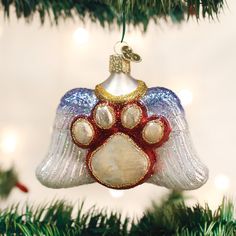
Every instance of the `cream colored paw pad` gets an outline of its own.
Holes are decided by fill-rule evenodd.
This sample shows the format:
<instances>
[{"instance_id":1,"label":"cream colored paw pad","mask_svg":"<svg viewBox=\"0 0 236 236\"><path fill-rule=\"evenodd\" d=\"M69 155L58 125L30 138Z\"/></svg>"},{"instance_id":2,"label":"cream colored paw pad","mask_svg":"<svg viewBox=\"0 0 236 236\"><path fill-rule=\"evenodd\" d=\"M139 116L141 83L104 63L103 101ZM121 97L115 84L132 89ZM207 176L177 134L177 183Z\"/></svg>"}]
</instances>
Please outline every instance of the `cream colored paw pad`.
<instances>
[{"instance_id":1,"label":"cream colored paw pad","mask_svg":"<svg viewBox=\"0 0 236 236\"><path fill-rule=\"evenodd\" d=\"M131 104L124 107L121 113L121 121L123 126L129 129L133 129L135 127L139 124L142 118L142 109L136 104Z\"/></svg>"},{"instance_id":2,"label":"cream colored paw pad","mask_svg":"<svg viewBox=\"0 0 236 236\"><path fill-rule=\"evenodd\" d=\"M168 138L171 130L167 119L161 116L151 116L149 117L145 106L138 102L126 104L114 104L106 102L99 102L94 108L89 117L79 116L74 119L71 125L71 133L74 143L79 147L88 149L86 160L87 160L87 166L91 174L97 181L106 186L111 188L120 189L130 188L142 183L152 175L156 159L156 153L153 149L162 145Z\"/></svg>"},{"instance_id":3,"label":"cream colored paw pad","mask_svg":"<svg viewBox=\"0 0 236 236\"><path fill-rule=\"evenodd\" d=\"M85 146L89 145L92 141L94 137L95 133L93 126L87 119L83 118L78 118L73 124L71 128L71 132L73 140L78 144Z\"/></svg>"},{"instance_id":4,"label":"cream colored paw pad","mask_svg":"<svg viewBox=\"0 0 236 236\"><path fill-rule=\"evenodd\" d=\"M164 129L165 129L163 122L162 122L158 119L154 120L152 120L148 122L147 123L144 127L142 131L142 136L145 141L150 144L154 144L159 142L163 137L164 133Z\"/></svg>"},{"instance_id":5,"label":"cream colored paw pad","mask_svg":"<svg viewBox=\"0 0 236 236\"><path fill-rule=\"evenodd\" d=\"M141 181L147 173L151 164L148 155L127 135L123 133L115 133L110 137L98 148L90 154L89 162L88 162L90 170L99 182L107 186L114 188L125 188L130 186L135 185Z\"/></svg>"},{"instance_id":6,"label":"cream colored paw pad","mask_svg":"<svg viewBox=\"0 0 236 236\"><path fill-rule=\"evenodd\" d=\"M116 121L115 113L114 108L106 104L100 104L98 105L97 105L93 113L93 118L97 126L101 128L102 129L108 129L112 127Z\"/></svg>"}]
</instances>

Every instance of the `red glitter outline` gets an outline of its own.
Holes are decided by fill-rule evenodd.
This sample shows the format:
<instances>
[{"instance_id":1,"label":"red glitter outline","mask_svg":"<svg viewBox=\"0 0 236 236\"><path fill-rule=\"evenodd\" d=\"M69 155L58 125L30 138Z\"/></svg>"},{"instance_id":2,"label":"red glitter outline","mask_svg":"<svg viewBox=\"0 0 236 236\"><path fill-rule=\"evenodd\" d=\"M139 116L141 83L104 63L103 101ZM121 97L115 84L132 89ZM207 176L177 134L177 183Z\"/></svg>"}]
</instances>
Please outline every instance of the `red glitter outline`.
<instances>
[{"instance_id":1,"label":"red glitter outline","mask_svg":"<svg viewBox=\"0 0 236 236\"><path fill-rule=\"evenodd\" d=\"M88 148L89 150L86 157L86 162L89 172L94 179L98 182L103 185L110 188L117 189L128 189L136 186L141 184L147 180L154 172L154 167L156 162L157 156L153 149L159 147L168 140L171 129L170 125L168 121L165 117L161 116L155 115L148 117L147 111L146 107L137 101L124 104L116 104L105 101L97 103L91 112L90 116L78 116L74 118L72 122L70 127L72 139L74 143L78 146L82 148ZM136 144L140 148L147 154L149 158L150 164L149 170L141 180L134 184L130 184L129 186L119 187L115 187L109 186L99 181L93 174L91 170L91 154L99 147L104 144L109 137L118 132L121 132L129 136ZM92 141L87 145L83 145L76 140L73 135L72 129L73 125L79 118L83 118L88 120L94 128L94 137ZM116 120L111 128L107 129L103 129L96 125L96 123L94 120L94 112L97 106L102 104L109 105L114 109L115 115ZM159 142L154 144L150 144L145 141L142 136L142 131L147 122L157 119L160 120L164 126L164 134L162 138ZM122 125L121 120L121 113L124 108L128 105L132 105L133 104L138 105L142 111L142 117L140 123L133 128L127 128Z\"/></svg>"}]
</instances>

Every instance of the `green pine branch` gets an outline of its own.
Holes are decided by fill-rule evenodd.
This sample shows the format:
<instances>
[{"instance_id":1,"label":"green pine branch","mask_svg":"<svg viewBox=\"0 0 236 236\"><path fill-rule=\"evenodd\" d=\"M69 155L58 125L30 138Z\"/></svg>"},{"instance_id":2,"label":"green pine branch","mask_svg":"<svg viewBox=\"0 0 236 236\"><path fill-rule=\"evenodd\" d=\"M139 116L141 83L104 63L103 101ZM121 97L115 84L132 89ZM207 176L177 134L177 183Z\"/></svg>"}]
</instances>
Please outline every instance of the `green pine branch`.
<instances>
[{"instance_id":1,"label":"green pine branch","mask_svg":"<svg viewBox=\"0 0 236 236\"><path fill-rule=\"evenodd\" d=\"M82 203L75 213L74 205L61 201L58 201L51 204L37 207L26 206L23 210L16 206L0 211L0 235L4 234L9 235L24 235L31 236L35 235L58 236L94 236L102 236L169 236L232 236L236 235L236 221L233 216L234 208L231 202L224 200L217 210L214 213L206 204L204 208L199 205L192 207L186 206L182 194L177 192L173 192L160 204L154 204L151 208L146 211L141 219L137 221L132 221L128 218L122 219L120 214L114 212L108 213L104 210L99 210L93 208L86 212L83 211L83 205Z\"/></svg>"},{"instance_id":2,"label":"green pine branch","mask_svg":"<svg viewBox=\"0 0 236 236\"><path fill-rule=\"evenodd\" d=\"M7 198L13 188L15 187L18 180L17 176L13 168L12 168L8 170L4 171L0 168L0 199L3 198Z\"/></svg>"},{"instance_id":3,"label":"green pine branch","mask_svg":"<svg viewBox=\"0 0 236 236\"><path fill-rule=\"evenodd\" d=\"M18 177L14 168L10 168L9 170L2 170L0 167L0 200L2 199L6 199L10 194L13 188L16 187L23 192L27 193L28 191L27 187L20 183L18 179Z\"/></svg>"},{"instance_id":4,"label":"green pine branch","mask_svg":"<svg viewBox=\"0 0 236 236\"><path fill-rule=\"evenodd\" d=\"M88 18L94 22L99 22L104 27L107 25L115 24L122 25L122 19L121 15L123 10L122 6L124 1L125 4L126 20L128 24L136 26L141 24L145 30L151 20L157 23L160 18L169 19L175 22L180 22L192 16L198 19L201 17L205 18L206 17L215 18L219 13L225 4L225 0L144 0L67 0L0 0L0 9L3 10L6 17L10 18L11 9L15 11L17 18L25 18L27 22L31 21L35 15L39 16L43 24L48 17L52 23L58 24L60 20L71 19L84 21Z\"/></svg>"}]
</instances>

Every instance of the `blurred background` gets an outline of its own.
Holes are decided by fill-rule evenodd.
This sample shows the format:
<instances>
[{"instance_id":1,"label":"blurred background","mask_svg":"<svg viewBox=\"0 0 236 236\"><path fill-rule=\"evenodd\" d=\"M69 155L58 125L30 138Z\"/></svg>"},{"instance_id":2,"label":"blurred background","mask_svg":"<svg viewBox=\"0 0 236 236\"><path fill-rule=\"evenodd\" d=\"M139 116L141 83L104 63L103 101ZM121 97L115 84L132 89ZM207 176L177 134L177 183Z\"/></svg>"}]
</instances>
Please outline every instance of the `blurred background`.
<instances>
[{"instance_id":1,"label":"blurred background","mask_svg":"<svg viewBox=\"0 0 236 236\"><path fill-rule=\"evenodd\" d=\"M30 24L12 17L10 21L4 19L1 13L0 23L0 165L8 169L13 163L18 172L21 182L28 186L30 192L25 195L15 188L8 199L0 202L0 206L4 207L14 202L23 202L27 201L33 203L49 201L53 199L64 199L74 202L85 199L87 208L97 203L97 206L121 211L134 216L140 215L152 200L158 201L169 190L149 184L144 184L131 190L119 191L110 190L98 184L94 184L67 189L55 190L49 189L41 185L35 177L35 168L46 154L49 143L56 108L62 95L68 90L77 87L93 88L99 83L109 76L108 67L108 56L113 53L113 45L120 39L121 33L119 29L115 27L104 29L97 24L68 21L57 26L51 26L49 22L42 26L37 18ZM234 197L236 173L235 169L236 159L236 79L236 28L233 23L236 19L236 1L228 0L228 7L219 15L219 21L193 20L177 25L161 21L158 25L150 24L147 32L143 35L140 29L129 28L125 39L143 58L143 63L132 65L132 76L138 79L144 80L149 87L162 86L170 88L179 95L184 106L195 146L202 161L209 167L210 173L209 181L202 188L186 193L191 197L189 203L208 202L211 207L215 207L221 202L223 195Z\"/></svg>"}]
</instances>

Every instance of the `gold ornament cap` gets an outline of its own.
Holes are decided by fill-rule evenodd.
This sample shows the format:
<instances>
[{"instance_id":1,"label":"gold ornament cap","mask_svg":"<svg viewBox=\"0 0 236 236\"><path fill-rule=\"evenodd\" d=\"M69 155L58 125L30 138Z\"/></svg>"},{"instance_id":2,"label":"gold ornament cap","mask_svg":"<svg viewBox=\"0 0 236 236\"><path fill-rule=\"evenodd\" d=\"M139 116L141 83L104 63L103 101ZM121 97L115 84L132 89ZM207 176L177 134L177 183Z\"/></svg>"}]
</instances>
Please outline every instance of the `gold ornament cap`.
<instances>
[{"instance_id":1,"label":"gold ornament cap","mask_svg":"<svg viewBox=\"0 0 236 236\"><path fill-rule=\"evenodd\" d=\"M130 72L130 63L133 62L140 62L141 58L138 54L133 52L132 48L131 48L127 45L121 47L120 54L116 49L117 43L114 47L114 50L116 54L110 56L109 65L109 69L110 73L120 73L129 74ZM103 101L108 101L114 103L126 103L134 100L138 100L140 98L145 94L147 90L147 86L146 85L143 81L139 80L137 80L138 85L136 89L133 91L127 94L118 95L114 95L108 92L103 86L103 84L100 84L96 85L95 89L95 93L98 98ZM129 78L129 75L127 75L127 78Z\"/></svg>"},{"instance_id":2,"label":"gold ornament cap","mask_svg":"<svg viewBox=\"0 0 236 236\"><path fill-rule=\"evenodd\" d=\"M117 55L112 55L110 56L109 65L109 69L110 73L115 73L113 72L117 73L124 72L122 73L129 74L130 72L130 61L124 59L122 55L115 54Z\"/></svg>"}]
</instances>

